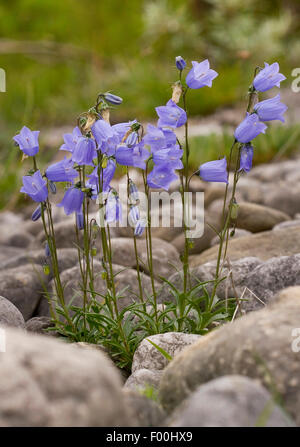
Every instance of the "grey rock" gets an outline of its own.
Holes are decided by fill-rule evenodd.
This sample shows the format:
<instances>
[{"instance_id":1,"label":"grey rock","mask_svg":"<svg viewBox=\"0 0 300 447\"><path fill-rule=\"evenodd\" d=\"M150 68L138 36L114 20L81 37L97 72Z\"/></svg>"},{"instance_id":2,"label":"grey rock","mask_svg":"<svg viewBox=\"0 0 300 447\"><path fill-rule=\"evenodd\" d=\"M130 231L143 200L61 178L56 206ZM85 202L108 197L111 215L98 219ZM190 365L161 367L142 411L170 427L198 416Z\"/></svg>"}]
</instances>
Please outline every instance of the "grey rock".
<instances>
[{"instance_id":1,"label":"grey rock","mask_svg":"<svg viewBox=\"0 0 300 447\"><path fill-rule=\"evenodd\" d=\"M300 366L297 339L292 335L295 328L299 327L300 310L300 287L295 287L284 290L272 305L258 311L250 313L234 322L226 324L208 334L182 352L168 365L163 374L160 385L160 399L167 412L171 412L200 385L223 375L243 375L260 381L271 393L275 391L277 398L281 399L284 409L289 413L298 425L300 421L300 396L299 389Z\"/></svg>"},{"instance_id":2,"label":"grey rock","mask_svg":"<svg viewBox=\"0 0 300 447\"><path fill-rule=\"evenodd\" d=\"M155 427L162 426L165 416L165 414L161 407L153 400L150 399L145 396L131 390L126 390L126 388L123 392L125 403L127 410L131 415L132 420L136 423L134 425L138 427Z\"/></svg>"},{"instance_id":3,"label":"grey rock","mask_svg":"<svg viewBox=\"0 0 300 447\"><path fill-rule=\"evenodd\" d=\"M25 322L23 317L21 313L16 307L15 305L5 298L1 296L0 297L0 325L6 325L8 326L24 328L25 326Z\"/></svg>"},{"instance_id":4,"label":"grey rock","mask_svg":"<svg viewBox=\"0 0 300 447\"><path fill-rule=\"evenodd\" d=\"M268 391L257 382L249 378L237 375L230 375L218 378L198 387L175 411L173 415L170 417L168 425L175 427L253 427L257 426L272 427L285 427L294 426L294 424L287 416L281 408L277 405Z\"/></svg>"},{"instance_id":5,"label":"grey rock","mask_svg":"<svg viewBox=\"0 0 300 447\"><path fill-rule=\"evenodd\" d=\"M236 222L236 227L247 230L253 233L255 233L272 229L276 224L289 220L288 214L282 212L272 208L265 206L252 203L240 202L239 204L237 221Z\"/></svg>"},{"instance_id":6,"label":"grey rock","mask_svg":"<svg viewBox=\"0 0 300 447\"><path fill-rule=\"evenodd\" d=\"M282 222L278 224L273 227L273 231L274 231L291 228L292 227L299 227L300 225L300 219L294 219L296 220L291 220L283 222Z\"/></svg>"},{"instance_id":7,"label":"grey rock","mask_svg":"<svg viewBox=\"0 0 300 447\"><path fill-rule=\"evenodd\" d=\"M130 375L126 381L124 387L129 389L136 390L143 390L148 387L152 387L154 389L158 389L160 381L162 374L162 370L154 370L142 368L137 370Z\"/></svg>"},{"instance_id":8,"label":"grey rock","mask_svg":"<svg viewBox=\"0 0 300 447\"><path fill-rule=\"evenodd\" d=\"M45 250L37 250L29 251L25 250L27 251L22 251L22 254L20 254L4 261L0 262L0 270L15 268L30 264L34 264L43 265L46 259L45 256ZM63 249L58 249L57 252L59 268L60 272L61 272L72 267L78 263L78 252L76 249L67 248ZM48 280L52 277L52 273L49 274ZM48 259L49 265L52 259Z\"/></svg>"},{"instance_id":9,"label":"grey rock","mask_svg":"<svg viewBox=\"0 0 300 447\"><path fill-rule=\"evenodd\" d=\"M249 231L237 228L236 228L233 236L230 236L230 240L240 238L246 236L250 236L252 233ZM215 236L211 241L210 246L218 245L220 243L220 239L219 236Z\"/></svg>"},{"instance_id":10,"label":"grey rock","mask_svg":"<svg viewBox=\"0 0 300 447\"><path fill-rule=\"evenodd\" d=\"M2 265L3 261L5 263L9 261L10 259L21 255L24 251L23 249L16 247L12 247L5 245L0 245L0 262Z\"/></svg>"},{"instance_id":11,"label":"grey rock","mask_svg":"<svg viewBox=\"0 0 300 447\"><path fill-rule=\"evenodd\" d=\"M189 334L177 332L167 332L169 333L159 334L147 337L142 341L136 350L133 358L132 369L133 373L141 369L162 370L167 366L169 362L148 340L150 340L157 345L166 351L172 358L188 346L198 341L201 336L196 334Z\"/></svg>"},{"instance_id":12,"label":"grey rock","mask_svg":"<svg viewBox=\"0 0 300 447\"><path fill-rule=\"evenodd\" d=\"M34 312L37 307L43 293L43 289L41 281L45 276L41 267L37 265L23 265L25 266L0 271L0 294L4 296L16 306L22 314L25 320L27 320L33 316Z\"/></svg>"},{"instance_id":13,"label":"grey rock","mask_svg":"<svg viewBox=\"0 0 300 447\"><path fill-rule=\"evenodd\" d=\"M29 332L37 333L38 334L51 335L55 335L57 334L53 331L46 331L46 328L47 329L54 326L54 324L49 317L33 317L26 322L26 330Z\"/></svg>"},{"instance_id":14,"label":"grey rock","mask_svg":"<svg viewBox=\"0 0 300 447\"><path fill-rule=\"evenodd\" d=\"M11 235L6 241L7 245L14 247L26 248L27 247L33 242L34 238L30 233L27 233L23 231L19 231Z\"/></svg>"},{"instance_id":15,"label":"grey rock","mask_svg":"<svg viewBox=\"0 0 300 447\"><path fill-rule=\"evenodd\" d=\"M271 207L286 213L291 216L294 216L295 214L300 212L300 203L299 199L300 191L300 185L292 183L285 183L277 183L276 185L272 185L267 188L264 193L264 203Z\"/></svg>"},{"instance_id":16,"label":"grey rock","mask_svg":"<svg viewBox=\"0 0 300 447\"><path fill-rule=\"evenodd\" d=\"M1 396L0 405L0 426L13 427L18 426L22 427L85 426L107 426L116 427L132 425L132 421L126 409L126 405L122 393L120 375L110 360L100 352L89 350L79 350L65 343L53 338L30 334L14 329L7 329L6 333L7 351L0 355L0 392Z\"/></svg>"}]
</instances>

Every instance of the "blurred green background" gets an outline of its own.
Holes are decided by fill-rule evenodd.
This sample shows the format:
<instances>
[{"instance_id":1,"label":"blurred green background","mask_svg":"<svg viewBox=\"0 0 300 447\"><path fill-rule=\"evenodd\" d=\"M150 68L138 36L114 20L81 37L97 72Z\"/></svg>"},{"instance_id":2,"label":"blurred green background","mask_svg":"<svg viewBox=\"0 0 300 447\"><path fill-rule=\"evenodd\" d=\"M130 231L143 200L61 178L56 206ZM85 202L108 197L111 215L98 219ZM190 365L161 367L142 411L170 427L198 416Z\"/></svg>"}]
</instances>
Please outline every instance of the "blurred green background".
<instances>
[{"instance_id":1,"label":"blurred green background","mask_svg":"<svg viewBox=\"0 0 300 447\"><path fill-rule=\"evenodd\" d=\"M212 67L220 73L212 88L194 92L189 98L189 112L194 115L207 115L222 107L229 107L244 99L255 66L268 62L280 61L282 71L291 83L290 75L292 68L299 66L300 42L300 0L198 0L113 0L88 2L72 0L11 0L0 4L0 66L6 70L6 93L0 93L0 207L7 205L12 206L16 203L14 193L19 187L20 155L11 142L12 136L25 124L34 129L54 128L74 124L78 115L92 106L99 91L109 90L123 97L125 103L112 114L115 121L135 118L142 120L155 119L155 107L166 102L170 96L172 82L178 78L173 58L180 54L189 61L209 58ZM211 146L209 154L220 147L225 138L213 136L204 141ZM272 153L280 148L273 144L266 149ZM51 155L44 150L45 159L50 159ZM270 157L263 155L262 162ZM197 138L193 145L197 148Z\"/></svg>"}]
</instances>

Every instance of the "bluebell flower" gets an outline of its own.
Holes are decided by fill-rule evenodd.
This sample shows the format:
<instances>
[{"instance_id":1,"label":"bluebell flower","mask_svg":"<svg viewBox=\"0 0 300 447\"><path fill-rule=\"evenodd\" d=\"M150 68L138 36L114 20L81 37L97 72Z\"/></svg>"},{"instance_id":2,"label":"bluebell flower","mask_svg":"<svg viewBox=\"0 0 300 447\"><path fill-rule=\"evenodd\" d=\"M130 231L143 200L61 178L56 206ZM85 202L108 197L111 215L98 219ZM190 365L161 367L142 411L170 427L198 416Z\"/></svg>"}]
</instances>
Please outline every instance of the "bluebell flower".
<instances>
[{"instance_id":1,"label":"bluebell flower","mask_svg":"<svg viewBox=\"0 0 300 447\"><path fill-rule=\"evenodd\" d=\"M119 199L119 197L115 190L111 189L109 193L108 194L105 207L105 219L107 223L118 222L116 221L121 221L122 217L122 210L121 203Z\"/></svg>"},{"instance_id":2,"label":"bluebell flower","mask_svg":"<svg viewBox=\"0 0 300 447\"><path fill-rule=\"evenodd\" d=\"M171 147L175 145L177 141L177 139L176 135L172 129L164 128L162 128L161 131L163 132L165 139L165 143L166 147Z\"/></svg>"},{"instance_id":3,"label":"bluebell flower","mask_svg":"<svg viewBox=\"0 0 300 447\"><path fill-rule=\"evenodd\" d=\"M134 231L134 236L140 236L142 235L144 231L146 226L147 226L147 223L145 219L139 219L136 223Z\"/></svg>"},{"instance_id":4,"label":"bluebell flower","mask_svg":"<svg viewBox=\"0 0 300 447\"><path fill-rule=\"evenodd\" d=\"M183 150L179 148L178 144L172 148L168 148L155 151L153 154L153 161L155 165L164 165L162 164L168 165L169 168L173 170L176 169L181 169L183 168L183 164L181 160L181 159L183 155Z\"/></svg>"},{"instance_id":5,"label":"bluebell flower","mask_svg":"<svg viewBox=\"0 0 300 447\"><path fill-rule=\"evenodd\" d=\"M142 142L132 148L130 148L124 144L120 144L117 148L115 156L118 164L125 166L130 166L138 168L145 170L146 168L146 161L149 157L149 152L144 146Z\"/></svg>"},{"instance_id":6,"label":"bluebell flower","mask_svg":"<svg viewBox=\"0 0 300 447\"><path fill-rule=\"evenodd\" d=\"M139 200L139 192L137 187L135 183L130 179L129 180L129 198L130 202L134 204L138 202Z\"/></svg>"},{"instance_id":7,"label":"bluebell flower","mask_svg":"<svg viewBox=\"0 0 300 447\"><path fill-rule=\"evenodd\" d=\"M82 136L78 140L74 150L72 154L72 161L77 163L79 165L87 165L94 166L93 161L97 154L96 153L96 144L94 139Z\"/></svg>"},{"instance_id":8,"label":"bluebell flower","mask_svg":"<svg viewBox=\"0 0 300 447\"><path fill-rule=\"evenodd\" d=\"M199 175L204 181L211 182L219 182L228 183L228 179L227 164L226 157L224 157L224 158L220 160L210 161L203 164L199 167Z\"/></svg>"},{"instance_id":9,"label":"bluebell flower","mask_svg":"<svg viewBox=\"0 0 300 447\"><path fill-rule=\"evenodd\" d=\"M257 91L264 92L274 87L275 86L280 87L280 83L287 78L283 74L279 73L279 65L277 62L270 65L265 62L265 68L260 71L256 76L253 82L253 86Z\"/></svg>"},{"instance_id":10,"label":"bluebell flower","mask_svg":"<svg viewBox=\"0 0 300 447\"><path fill-rule=\"evenodd\" d=\"M145 145L146 144L150 146L152 152L156 150L164 148L166 145L166 138L165 134L162 129L160 129L152 124L148 124L147 127L147 134L146 134L143 139Z\"/></svg>"},{"instance_id":11,"label":"bluebell flower","mask_svg":"<svg viewBox=\"0 0 300 447\"><path fill-rule=\"evenodd\" d=\"M19 134L16 135L13 139L17 144L22 152L29 156L34 156L38 153L39 149L39 144L38 139L40 131L32 131L27 127L25 126L24 125Z\"/></svg>"},{"instance_id":12,"label":"bluebell flower","mask_svg":"<svg viewBox=\"0 0 300 447\"><path fill-rule=\"evenodd\" d=\"M147 179L148 186L152 188L158 189L162 188L168 191L170 185L173 181L177 180L178 176L175 174L174 170L170 169L167 165L163 164L164 165L158 165L154 166L153 170L148 174Z\"/></svg>"},{"instance_id":13,"label":"bluebell flower","mask_svg":"<svg viewBox=\"0 0 300 447\"><path fill-rule=\"evenodd\" d=\"M91 130L101 152L111 156L115 154L116 145L120 142L119 136L117 132L110 124L103 120L97 120L93 125Z\"/></svg>"},{"instance_id":14,"label":"bluebell flower","mask_svg":"<svg viewBox=\"0 0 300 447\"><path fill-rule=\"evenodd\" d=\"M31 176L23 176L23 186L20 191L28 195L36 202L43 202L47 199L48 195L48 191L46 181L43 179L41 174L39 170L38 170Z\"/></svg>"},{"instance_id":15,"label":"bluebell flower","mask_svg":"<svg viewBox=\"0 0 300 447\"><path fill-rule=\"evenodd\" d=\"M169 127L176 128L180 127L186 123L187 119L187 115L185 111L181 108L173 101L169 100L165 106L160 106L155 109L159 118L158 123L158 127Z\"/></svg>"},{"instance_id":16,"label":"bluebell flower","mask_svg":"<svg viewBox=\"0 0 300 447\"><path fill-rule=\"evenodd\" d=\"M108 92L103 95L106 101L114 105L120 105L123 101L124 100L120 97L116 95L112 94Z\"/></svg>"},{"instance_id":17,"label":"bluebell flower","mask_svg":"<svg viewBox=\"0 0 300 447\"><path fill-rule=\"evenodd\" d=\"M66 214L67 215L69 215L74 212L78 212L79 213L81 211L82 205L84 198L84 193L79 188L72 186L66 191L64 196L62 200L57 206L59 207L63 207Z\"/></svg>"},{"instance_id":18,"label":"bluebell flower","mask_svg":"<svg viewBox=\"0 0 300 447\"><path fill-rule=\"evenodd\" d=\"M84 218L82 208L81 206L80 212L76 211L76 225L78 229L79 230L83 230L84 226Z\"/></svg>"},{"instance_id":19,"label":"bluebell flower","mask_svg":"<svg viewBox=\"0 0 300 447\"><path fill-rule=\"evenodd\" d=\"M192 61L192 68L186 77L186 82L189 88L193 89L197 89L201 88L205 86L212 87L212 82L218 75L218 73L210 68L209 62L207 59L199 63L195 61Z\"/></svg>"},{"instance_id":20,"label":"bluebell flower","mask_svg":"<svg viewBox=\"0 0 300 447\"><path fill-rule=\"evenodd\" d=\"M250 171L252 167L253 151L253 147L251 144L247 143L248 144L243 145L240 155L240 166L239 171L249 172Z\"/></svg>"},{"instance_id":21,"label":"bluebell flower","mask_svg":"<svg viewBox=\"0 0 300 447\"><path fill-rule=\"evenodd\" d=\"M132 121L126 122L116 124L111 126L114 133L118 135L118 143L124 142L122 141L127 133L137 121L135 120Z\"/></svg>"},{"instance_id":22,"label":"bluebell flower","mask_svg":"<svg viewBox=\"0 0 300 447\"><path fill-rule=\"evenodd\" d=\"M186 62L181 56L177 56L175 59L175 63L178 70L182 71L186 66Z\"/></svg>"},{"instance_id":23,"label":"bluebell flower","mask_svg":"<svg viewBox=\"0 0 300 447\"><path fill-rule=\"evenodd\" d=\"M133 205L132 207L131 205L128 216L129 222L131 226L135 226L137 222L140 218L140 214L139 209L137 205Z\"/></svg>"},{"instance_id":24,"label":"bluebell flower","mask_svg":"<svg viewBox=\"0 0 300 447\"><path fill-rule=\"evenodd\" d=\"M72 132L73 133L68 133L63 135L64 143L60 148L60 150L64 150L66 151L73 152L74 151L78 141L78 139L82 137L83 136L79 128L80 127L75 127Z\"/></svg>"},{"instance_id":25,"label":"bluebell flower","mask_svg":"<svg viewBox=\"0 0 300 447\"><path fill-rule=\"evenodd\" d=\"M254 110L257 114L260 120L263 121L279 120L285 122L283 115L288 108L285 104L280 102L280 93L278 95L270 99L265 100L258 103L254 106Z\"/></svg>"},{"instance_id":26,"label":"bluebell flower","mask_svg":"<svg viewBox=\"0 0 300 447\"><path fill-rule=\"evenodd\" d=\"M256 113L250 114L248 112L246 117L240 124L236 129L234 133L236 140L242 143L248 143L261 133L265 133L267 127L264 123L260 121L258 116Z\"/></svg>"},{"instance_id":27,"label":"bluebell flower","mask_svg":"<svg viewBox=\"0 0 300 447\"><path fill-rule=\"evenodd\" d=\"M40 204L33 212L31 217L32 221L37 221L41 216L42 211L41 206Z\"/></svg>"},{"instance_id":28,"label":"bluebell flower","mask_svg":"<svg viewBox=\"0 0 300 447\"><path fill-rule=\"evenodd\" d=\"M53 164L48 167L45 174L48 179L48 180L58 182L68 182L78 177L78 173L73 167L74 162L71 158L67 159L65 156L63 160Z\"/></svg>"}]
</instances>

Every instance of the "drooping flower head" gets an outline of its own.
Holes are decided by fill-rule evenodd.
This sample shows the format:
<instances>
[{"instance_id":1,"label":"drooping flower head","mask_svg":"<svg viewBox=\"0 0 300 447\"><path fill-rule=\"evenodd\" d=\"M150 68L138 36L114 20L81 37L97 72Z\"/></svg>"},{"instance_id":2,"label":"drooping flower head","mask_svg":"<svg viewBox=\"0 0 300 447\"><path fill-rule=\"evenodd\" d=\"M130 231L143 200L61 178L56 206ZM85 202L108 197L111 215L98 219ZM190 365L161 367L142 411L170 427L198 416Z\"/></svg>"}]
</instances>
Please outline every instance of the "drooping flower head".
<instances>
[{"instance_id":1,"label":"drooping flower head","mask_svg":"<svg viewBox=\"0 0 300 447\"><path fill-rule=\"evenodd\" d=\"M129 200L131 204L135 204L139 202L139 192L137 187L135 183L130 179L129 180Z\"/></svg>"},{"instance_id":2,"label":"drooping flower head","mask_svg":"<svg viewBox=\"0 0 300 447\"><path fill-rule=\"evenodd\" d=\"M32 131L27 127L25 126L24 125L19 134L16 135L13 139L19 147L22 152L29 156L34 156L38 153L39 149L39 144L38 139L40 131Z\"/></svg>"},{"instance_id":3,"label":"drooping flower head","mask_svg":"<svg viewBox=\"0 0 300 447\"><path fill-rule=\"evenodd\" d=\"M145 170L146 168L146 161L149 157L149 151L144 147L144 143L143 141L131 148L124 144L119 144L116 150L116 155L115 155L117 163L123 166L130 166L138 168Z\"/></svg>"},{"instance_id":4,"label":"drooping flower head","mask_svg":"<svg viewBox=\"0 0 300 447\"><path fill-rule=\"evenodd\" d=\"M280 87L280 83L287 78L283 74L279 73L279 64L276 62L270 65L265 62L265 68L260 71L256 76L253 82L253 86L257 91L264 92L274 87L275 86Z\"/></svg>"},{"instance_id":5,"label":"drooping flower head","mask_svg":"<svg viewBox=\"0 0 300 447\"><path fill-rule=\"evenodd\" d=\"M156 165L147 177L147 182L149 187L153 188L158 189L162 188L168 191L170 185L173 181L177 180L178 176L175 174L174 170L170 169L167 165L163 164L164 165Z\"/></svg>"},{"instance_id":6,"label":"drooping flower head","mask_svg":"<svg viewBox=\"0 0 300 447\"><path fill-rule=\"evenodd\" d=\"M63 207L66 214L67 215L68 215L74 212L80 213L82 206L82 205L84 198L84 193L78 188L74 186L72 186L66 191L64 196L62 200L59 204L56 205L59 207Z\"/></svg>"},{"instance_id":7,"label":"drooping flower head","mask_svg":"<svg viewBox=\"0 0 300 447\"><path fill-rule=\"evenodd\" d=\"M100 175L101 189L99 186L99 179L98 168L97 166L89 176L88 174L89 181L89 185L91 185L95 186L96 193L100 193L100 189L104 192L108 192L110 188L110 182L112 181L116 168L116 162L112 159L111 158L107 160L107 164L106 167L100 170Z\"/></svg>"},{"instance_id":8,"label":"drooping flower head","mask_svg":"<svg viewBox=\"0 0 300 447\"><path fill-rule=\"evenodd\" d=\"M147 221L144 219L139 219L136 223L134 232L134 236L140 236L142 235L144 231L146 226L147 226Z\"/></svg>"},{"instance_id":9,"label":"drooping flower head","mask_svg":"<svg viewBox=\"0 0 300 447\"><path fill-rule=\"evenodd\" d=\"M121 221L122 217L122 208L121 203L119 197L117 193L114 189L111 189L108 194L105 207L105 220L107 223L111 223L119 221Z\"/></svg>"},{"instance_id":10,"label":"drooping flower head","mask_svg":"<svg viewBox=\"0 0 300 447\"><path fill-rule=\"evenodd\" d=\"M103 120L97 120L92 127L92 132L95 139L98 145L98 147L102 153L106 153L108 155L114 155L117 144L120 142L118 134L114 128L110 124Z\"/></svg>"},{"instance_id":11,"label":"drooping flower head","mask_svg":"<svg viewBox=\"0 0 300 447\"><path fill-rule=\"evenodd\" d=\"M199 175L204 181L213 182L217 182L228 183L228 179L227 164L226 157L224 157L224 158L220 160L210 161L203 164L199 167Z\"/></svg>"},{"instance_id":12,"label":"drooping flower head","mask_svg":"<svg viewBox=\"0 0 300 447\"><path fill-rule=\"evenodd\" d=\"M79 128L80 127L75 127L72 132L73 133L68 133L63 135L64 143L60 148L60 150L64 150L66 151L73 152L75 148L79 138L80 138L83 136Z\"/></svg>"},{"instance_id":13,"label":"drooping flower head","mask_svg":"<svg viewBox=\"0 0 300 447\"><path fill-rule=\"evenodd\" d=\"M186 62L181 56L177 56L175 59L175 63L178 70L180 71L184 70L184 69L186 66Z\"/></svg>"},{"instance_id":14,"label":"drooping flower head","mask_svg":"<svg viewBox=\"0 0 300 447\"><path fill-rule=\"evenodd\" d=\"M80 211L76 211L76 225L78 229L78 230L82 230L84 227L84 217L82 209L82 206Z\"/></svg>"},{"instance_id":15,"label":"drooping flower head","mask_svg":"<svg viewBox=\"0 0 300 447\"><path fill-rule=\"evenodd\" d=\"M33 212L31 217L32 221L37 221L41 216L42 212L41 205L39 205Z\"/></svg>"},{"instance_id":16,"label":"drooping flower head","mask_svg":"<svg viewBox=\"0 0 300 447\"><path fill-rule=\"evenodd\" d=\"M153 161L155 165L166 165L171 169L181 169L183 168L183 164L181 160L183 154L183 150L179 148L179 145L175 145L174 147L158 150L153 154Z\"/></svg>"},{"instance_id":17,"label":"drooping flower head","mask_svg":"<svg viewBox=\"0 0 300 447\"><path fill-rule=\"evenodd\" d=\"M199 63L195 61L192 61L192 68L186 77L186 82L189 88L193 89L197 89L201 88L205 86L212 87L212 82L218 75L218 73L210 68L209 62L207 59Z\"/></svg>"},{"instance_id":18,"label":"drooping flower head","mask_svg":"<svg viewBox=\"0 0 300 447\"><path fill-rule=\"evenodd\" d=\"M42 176L39 170L38 169L32 176L28 175L29 176L23 176L23 186L20 191L28 195L36 202L43 202L47 199L48 195L48 190L46 182L42 177Z\"/></svg>"},{"instance_id":19,"label":"drooping flower head","mask_svg":"<svg viewBox=\"0 0 300 447\"><path fill-rule=\"evenodd\" d=\"M260 120L263 121L279 120L285 122L283 115L288 108L285 104L280 102L280 93L274 97L270 99L265 100L258 103L254 106L254 110L257 114Z\"/></svg>"},{"instance_id":20,"label":"drooping flower head","mask_svg":"<svg viewBox=\"0 0 300 447\"><path fill-rule=\"evenodd\" d=\"M152 152L156 150L164 148L166 145L166 138L164 133L163 130L151 124L147 124L147 133L144 137L143 139L144 143L150 146Z\"/></svg>"},{"instance_id":21,"label":"drooping flower head","mask_svg":"<svg viewBox=\"0 0 300 447\"><path fill-rule=\"evenodd\" d=\"M258 115L255 113L249 114L248 112L246 117L240 124L236 129L234 133L236 140L242 143L248 143L261 133L265 133L267 127L264 123L260 121Z\"/></svg>"},{"instance_id":22,"label":"drooping flower head","mask_svg":"<svg viewBox=\"0 0 300 447\"><path fill-rule=\"evenodd\" d=\"M176 128L180 127L186 123L187 119L187 115L185 111L181 108L173 101L169 100L165 106L160 106L155 109L159 118L158 123L158 127L167 127Z\"/></svg>"},{"instance_id":23,"label":"drooping flower head","mask_svg":"<svg viewBox=\"0 0 300 447\"><path fill-rule=\"evenodd\" d=\"M88 165L93 166L93 160L96 156L96 144L94 139L87 137L82 136L78 140L74 150L72 154L72 161L77 163L79 165Z\"/></svg>"},{"instance_id":24,"label":"drooping flower head","mask_svg":"<svg viewBox=\"0 0 300 447\"><path fill-rule=\"evenodd\" d=\"M240 166L239 171L249 172L250 171L252 167L253 151L253 147L250 143L243 145L240 155Z\"/></svg>"},{"instance_id":25,"label":"drooping flower head","mask_svg":"<svg viewBox=\"0 0 300 447\"><path fill-rule=\"evenodd\" d=\"M53 164L48 167L46 171L46 176L50 181L59 182L68 182L78 177L78 173L73 167L74 162L71 158L67 159L65 156L63 160Z\"/></svg>"}]
</instances>

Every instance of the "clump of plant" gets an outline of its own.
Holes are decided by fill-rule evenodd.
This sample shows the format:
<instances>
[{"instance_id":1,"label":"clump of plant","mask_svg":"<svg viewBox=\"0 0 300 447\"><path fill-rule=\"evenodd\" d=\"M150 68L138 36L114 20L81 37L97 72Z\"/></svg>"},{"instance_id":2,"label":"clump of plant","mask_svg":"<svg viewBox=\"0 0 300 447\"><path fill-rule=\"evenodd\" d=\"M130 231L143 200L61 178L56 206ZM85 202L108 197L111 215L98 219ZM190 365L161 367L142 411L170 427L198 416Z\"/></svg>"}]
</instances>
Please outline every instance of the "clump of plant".
<instances>
[{"instance_id":1,"label":"clump of plant","mask_svg":"<svg viewBox=\"0 0 300 447\"><path fill-rule=\"evenodd\" d=\"M280 95L258 103L258 94L280 84L285 78L279 71L278 63L255 69L254 79L249 91L249 99L245 118L235 131L227 162L226 156L203 164L191 176L189 169L188 96L192 91L211 86L218 73L210 68L209 60L194 62L184 81L183 73L186 68L186 61L180 56L175 59L179 75L173 86L172 98L166 104L156 108L158 119L157 125L148 124L146 134L142 125L137 120L110 125L110 109L123 103L121 98L109 92L99 94L94 106L80 115L72 134L64 134L64 144L59 148L70 155L41 172L37 163L39 131L32 131L24 126L14 139L25 157L32 159L32 167L23 178L22 192L30 196L38 205L32 216L33 221L42 219L46 241L46 263L43 268L46 275L52 270L55 289L54 296L46 292L54 325L53 329L71 341L84 341L103 345L121 368L130 369L133 353L142 339L150 335L171 331L204 334L216 324L230 318L235 307L235 300L218 300L217 289L223 279L222 272L227 253L229 237L234 231L239 206L235 199L237 183L243 172L248 172L252 167L253 147L251 141L266 130L266 121L277 119L282 121L286 106L280 102ZM223 227L218 234L220 241L214 281L198 282L192 288L189 264L189 250L193 243L193 235L189 227L189 182L194 174L209 182L222 182L226 184L223 211ZM151 191L161 189L168 191L172 183L179 178L183 213L183 227L185 242L182 264L183 287L179 289L166 278L161 278L173 298L164 303L159 303L159 293L154 272L151 225ZM80 272L80 305L65 301L65 284L61 282L52 212L51 194L55 194L58 184L63 184L65 191L63 199L57 206L63 207L66 215L74 215L75 237L74 244L78 251L78 264ZM111 236L111 227L124 219L124 206L121 202L118 192L111 184L118 165L126 172L126 196L125 221L132 229L132 247L136 260L136 272L139 293L131 304L126 306L122 304L126 289L119 290L117 286L117 272L113 264ZM137 248L137 239L145 232L147 259L145 265L140 259ZM144 188L143 192L139 190L130 176L129 168L135 168L140 174ZM151 293L146 293L143 286L142 273L146 268L149 273L151 284ZM98 204L97 218L90 218L90 204L94 201ZM94 285L99 276L105 284L105 293L100 293ZM234 166L233 184L230 191L228 181L229 167ZM178 139L175 132L182 125L185 130L183 143ZM141 193L146 197L146 210L141 209ZM101 261L101 268L94 261L96 255ZM96 246L98 238L102 242L100 247Z\"/></svg>"}]
</instances>

